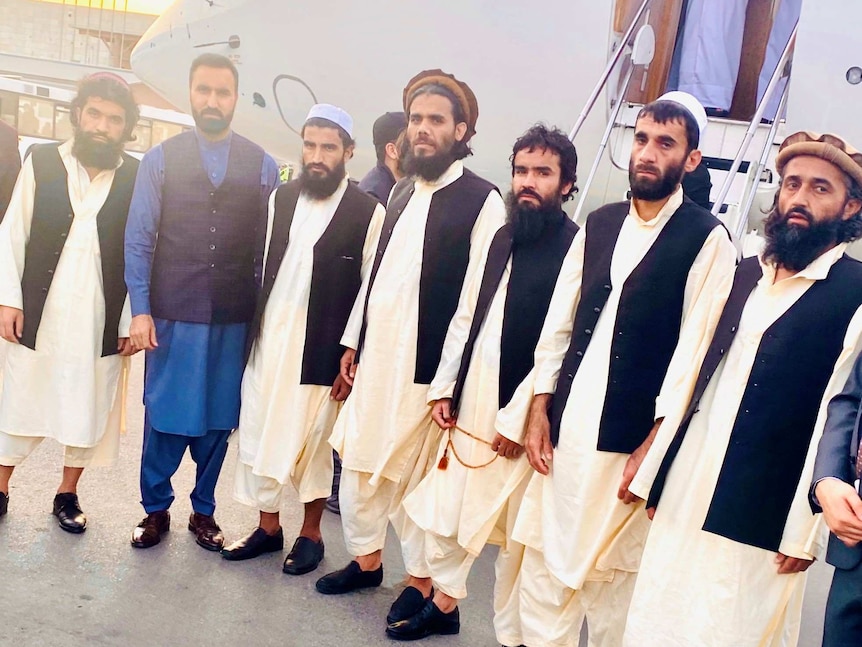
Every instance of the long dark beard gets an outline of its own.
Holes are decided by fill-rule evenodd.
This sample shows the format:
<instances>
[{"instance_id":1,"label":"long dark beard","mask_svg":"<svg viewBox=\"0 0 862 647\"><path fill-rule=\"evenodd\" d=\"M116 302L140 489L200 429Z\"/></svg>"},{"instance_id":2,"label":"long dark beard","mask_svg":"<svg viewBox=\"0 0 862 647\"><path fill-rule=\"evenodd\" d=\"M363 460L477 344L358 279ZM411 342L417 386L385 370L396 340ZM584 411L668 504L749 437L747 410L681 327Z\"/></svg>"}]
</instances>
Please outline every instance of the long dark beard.
<instances>
[{"instance_id":1,"label":"long dark beard","mask_svg":"<svg viewBox=\"0 0 862 647\"><path fill-rule=\"evenodd\" d=\"M431 156L419 157L415 155L411 147L408 146L405 155L403 165L405 170L408 175L415 175L429 182L437 180L451 165L456 160L450 149L444 152L439 152Z\"/></svg>"},{"instance_id":2,"label":"long dark beard","mask_svg":"<svg viewBox=\"0 0 862 647\"><path fill-rule=\"evenodd\" d=\"M763 253L763 259L786 269L797 272L805 268L826 250L838 244L853 239L847 235L848 223L842 219L843 211L827 219L815 220L807 210L800 208L795 208L785 214L781 213L776 207L764 221L764 231L766 242ZM787 219L792 215L800 215L808 220L808 227L789 224Z\"/></svg>"},{"instance_id":3,"label":"long dark beard","mask_svg":"<svg viewBox=\"0 0 862 647\"><path fill-rule=\"evenodd\" d=\"M658 167L647 165L645 170L652 170L660 175L655 179L639 178L636 174L637 167L630 161L629 172L629 177L631 193L633 198L652 202L663 200L673 194L685 174L685 159L679 165L670 167L663 174Z\"/></svg>"},{"instance_id":4,"label":"long dark beard","mask_svg":"<svg viewBox=\"0 0 862 647\"><path fill-rule=\"evenodd\" d=\"M233 118L234 112L225 115L217 109L213 108L205 108L199 112L192 110L192 115L196 125L202 132L209 134L218 134L224 132L229 128ZM207 114L211 118L204 118Z\"/></svg>"},{"instance_id":5,"label":"long dark beard","mask_svg":"<svg viewBox=\"0 0 862 647\"><path fill-rule=\"evenodd\" d=\"M72 149L72 154L84 167L105 170L117 168L124 144L109 139L105 141L95 139L92 133L86 132L76 127Z\"/></svg>"},{"instance_id":6,"label":"long dark beard","mask_svg":"<svg viewBox=\"0 0 862 647\"><path fill-rule=\"evenodd\" d=\"M346 174L345 164L343 161L334 168L323 175L314 174L309 172L309 165L304 165L300 174L299 179L301 191L313 199L318 200L322 200L330 197L336 191Z\"/></svg>"},{"instance_id":7,"label":"long dark beard","mask_svg":"<svg viewBox=\"0 0 862 647\"><path fill-rule=\"evenodd\" d=\"M561 207L561 199L545 200L536 194L531 193L542 201L540 205L526 204L519 203L516 195L511 191L506 195L507 222L512 224L513 241L516 246L530 243L539 239L549 228L560 225L566 216Z\"/></svg>"}]
</instances>

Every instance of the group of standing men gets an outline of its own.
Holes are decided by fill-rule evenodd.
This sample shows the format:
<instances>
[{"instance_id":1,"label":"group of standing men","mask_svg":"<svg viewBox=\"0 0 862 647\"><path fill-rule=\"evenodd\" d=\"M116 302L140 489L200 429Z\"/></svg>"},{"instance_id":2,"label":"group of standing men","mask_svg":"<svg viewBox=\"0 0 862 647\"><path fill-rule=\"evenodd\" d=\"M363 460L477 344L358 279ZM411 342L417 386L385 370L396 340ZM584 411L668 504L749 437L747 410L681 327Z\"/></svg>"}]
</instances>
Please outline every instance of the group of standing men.
<instances>
[{"instance_id":1,"label":"group of standing men","mask_svg":"<svg viewBox=\"0 0 862 647\"><path fill-rule=\"evenodd\" d=\"M839 137L798 132L783 143L776 163L783 180L765 227L765 251L736 265L736 250L722 224L683 195L682 178L698 166L706 113L692 96L676 91L643 108L637 120L629 169L631 200L597 209L580 231L561 208L576 189L577 154L564 133L537 124L513 144L511 189L506 196L464 166L478 118L478 101L467 84L440 70L422 71L404 87L405 144L384 143L373 185L394 184L381 203L349 181L345 167L355 147L350 114L330 104L314 105L302 129L302 171L298 179L278 187L276 164L261 148L231 131L239 74L227 58L204 54L190 68L190 101L196 127L153 148L140 164L121 152L137 121L137 108L123 79L106 73L85 78L72 108L74 139L36 148L26 161L0 232L0 335L10 343L0 404L0 515L6 514L11 473L46 436L65 445L65 466L53 509L63 530L83 532L87 524L75 491L84 467L116 461L126 356L147 350L141 491L146 517L132 532L133 547L153 547L170 527L171 479L188 447L197 466L189 527L199 545L237 561L284 549L280 513L285 485L293 486L305 508L302 527L283 564L286 574L313 572L325 555L320 523L333 475L332 448L342 460L340 501L349 565L319 578L316 589L327 596L381 585L382 552L389 523L397 531L409 580L386 617L386 635L402 641L458 632L469 570L485 543L498 544L493 624L502 645L574 645L586 619L592 645L791 645L797 639L805 574L823 542L817 509L835 532L829 554L840 568L830 596L825 644L853 645L862 623L859 542L862 538L862 503L854 487L862 379L862 266L843 252L862 232L862 156ZM232 432L238 453L233 496L260 512L256 529L227 547L215 518L214 490Z\"/></svg>"}]
</instances>

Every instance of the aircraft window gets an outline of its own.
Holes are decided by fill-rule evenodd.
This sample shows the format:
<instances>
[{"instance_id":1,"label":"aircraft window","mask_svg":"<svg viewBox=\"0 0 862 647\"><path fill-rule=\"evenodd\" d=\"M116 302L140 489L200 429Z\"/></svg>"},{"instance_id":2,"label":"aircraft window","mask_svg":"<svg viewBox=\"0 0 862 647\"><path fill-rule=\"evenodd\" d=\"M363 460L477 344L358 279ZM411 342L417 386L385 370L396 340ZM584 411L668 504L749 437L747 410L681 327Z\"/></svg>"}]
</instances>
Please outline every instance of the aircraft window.
<instances>
[{"instance_id":1,"label":"aircraft window","mask_svg":"<svg viewBox=\"0 0 862 647\"><path fill-rule=\"evenodd\" d=\"M133 132L134 140L126 144L126 150L138 152L145 152L149 150L152 145L152 122L148 119L140 119Z\"/></svg>"},{"instance_id":2,"label":"aircraft window","mask_svg":"<svg viewBox=\"0 0 862 647\"><path fill-rule=\"evenodd\" d=\"M169 138L186 130L181 124L176 124L157 120L153 120L152 125L152 134L151 145L156 145Z\"/></svg>"},{"instance_id":3,"label":"aircraft window","mask_svg":"<svg viewBox=\"0 0 862 647\"><path fill-rule=\"evenodd\" d=\"M51 101L22 96L19 97L18 126L19 135L25 135L53 138L53 105Z\"/></svg>"},{"instance_id":4,"label":"aircraft window","mask_svg":"<svg viewBox=\"0 0 862 647\"><path fill-rule=\"evenodd\" d=\"M56 139L65 141L73 136L74 130L70 118L70 107L63 105L56 105L54 115L54 135Z\"/></svg>"},{"instance_id":5,"label":"aircraft window","mask_svg":"<svg viewBox=\"0 0 862 647\"><path fill-rule=\"evenodd\" d=\"M2 91L0 91L0 119L13 127L17 128L18 102L18 96L13 93Z\"/></svg>"}]
</instances>

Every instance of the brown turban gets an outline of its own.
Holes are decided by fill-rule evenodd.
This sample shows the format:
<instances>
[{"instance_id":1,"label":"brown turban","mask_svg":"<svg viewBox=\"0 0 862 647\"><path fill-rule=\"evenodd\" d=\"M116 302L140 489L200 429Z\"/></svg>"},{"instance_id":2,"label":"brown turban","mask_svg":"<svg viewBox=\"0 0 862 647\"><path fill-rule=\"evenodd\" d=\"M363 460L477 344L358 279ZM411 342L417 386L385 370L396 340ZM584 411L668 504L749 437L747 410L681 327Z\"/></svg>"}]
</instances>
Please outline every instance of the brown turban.
<instances>
[{"instance_id":1,"label":"brown turban","mask_svg":"<svg viewBox=\"0 0 862 647\"><path fill-rule=\"evenodd\" d=\"M862 186L862 154L838 136L829 134L821 135L817 133L806 131L800 131L787 137L781 145L776 160L776 167L779 174L783 177L786 164L793 158L799 156L813 156L821 158L836 166Z\"/></svg>"},{"instance_id":2,"label":"brown turban","mask_svg":"<svg viewBox=\"0 0 862 647\"><path fill-rule=\"evenodd\" d=\"M445 87L456 97L466 120L467 126L467 131L463 141L468 142L476 132L476 124L478 117L478 102L473 92L467 84L458 80L452 75L446 73L439 69L433 69L421 72L412 78L405 87L403 93L403 102L405 114L409 115L409 105L415 92L422 87L429 84L435 84Z\"/></svg>"}]
</instances>

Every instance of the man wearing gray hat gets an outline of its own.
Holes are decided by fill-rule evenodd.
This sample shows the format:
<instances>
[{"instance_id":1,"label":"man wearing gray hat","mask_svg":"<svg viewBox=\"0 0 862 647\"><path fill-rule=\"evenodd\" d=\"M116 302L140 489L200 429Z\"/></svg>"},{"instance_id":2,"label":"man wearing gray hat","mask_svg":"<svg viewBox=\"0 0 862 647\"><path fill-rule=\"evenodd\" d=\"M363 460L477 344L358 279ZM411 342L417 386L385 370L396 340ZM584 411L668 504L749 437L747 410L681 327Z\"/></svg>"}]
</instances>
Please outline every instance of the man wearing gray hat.
<instances>
[{"instance_id":1,"label":"man wearing gray hat","mask_svg":"<svg viewBox=\"0 0 862 647\"><path fill-rule=\"evenodd\" d=\"M303 167L299 178L278 188L270 198L263 282L249 336L249 357L242 383L242 406L238 428L233 438L238 448L234 498L260 511L259 527L221 552L226 560L242 560L283 549L283 533L279 519L284 485L292 484L305 508L304 523L282 569L285 573L299 575L315 569L325 553L319 524L332 479L332 452L328 441L340 404L351 390L339 375L340 340L361 284L373 263L375 244L386 212L383 206L349 182L344 165L353 156L352 119L344 110L325 103L313 106L301 131Z\"/></svg>"},{"instance_id":2,"label":"man wearing gray hat","mask_svg":"<svg viewBox=\"0 0 862 647\"><path fill-rule=\"evenodd\" d=\"M400 135L406 128L407 123L405 113L400 111L383 113L373 124L373 142L376 151L377 163L362 179L359 184L359 188L375 197L378 201L385 205L395 182L404 176L400 169L400 152L396 143Z\"/></svg>"}]
</instances>

